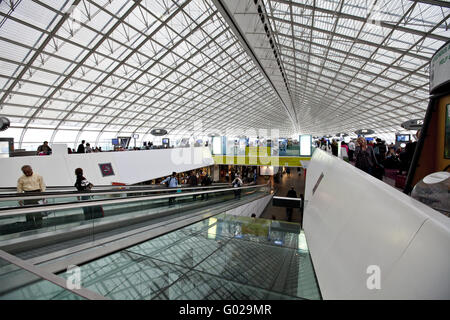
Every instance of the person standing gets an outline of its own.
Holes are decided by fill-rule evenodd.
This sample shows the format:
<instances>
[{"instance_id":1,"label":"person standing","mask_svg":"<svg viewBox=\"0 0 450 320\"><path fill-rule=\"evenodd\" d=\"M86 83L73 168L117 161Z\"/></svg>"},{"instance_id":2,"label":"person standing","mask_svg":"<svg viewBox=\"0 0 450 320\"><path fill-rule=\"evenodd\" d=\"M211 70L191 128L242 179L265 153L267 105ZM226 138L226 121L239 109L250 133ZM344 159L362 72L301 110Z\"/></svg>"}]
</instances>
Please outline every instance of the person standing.
<instances>
[{"instance_id":1,"label":"person standing","mask_svg":"<svg viewBox=\"0 0 450 320\"><path fill-rule=\"evenodd\" d=\"M24 174L17 180L17 193L34 193L45 192L46 188L43 178L39 175L33 172L32 168L28 165L24 165L21 169ZM26 215L27 225L32 228L40 228L42 225L42 213L30 213ZM32 205L39 204L40 199L32 199L28 200L19 201L19 205Z\"/></svg>"},{"instance_id":2,"label":"person standing","mask_svg":"<svg viewBox=\"0 0 450 320\"><path fill-rule=\"evenodd\" d=\"M178 180L176 176L176 172L173 172L172 175L163 180L160 184L164 184L169 188L177 188L178 186ZM175 197L170 197L169 200L169 205L173 205L175 202ZM172 193L174 192L169 192Z\"/></svg>"},{"instance_id":3,"label":"person standing","mask_svg":"<svg viewBox=\"0 0 450 320\"><path fill-rule=\"evenodd\" d=\"M49 141L44 141L43 144L38 147L37 151L37 155L50 155L52 153L52 149L49 147L48 142Z\"/></svg>"},{"instance_id":4,"label":"person standing","mask_svg":"<svg viewBox=\"0 0 450 320\"><path fill-rule=\"evenodd\" d=\"M198 186L198 180L197 175L192 172L191 172L189 177L188 180L188 186L192 188L193 188ZM197 196L194 193L193 197L193 201L194 199L195 201ZM191 192L195 192L196 190L197 189L192 189Z\"/></svg>"},{"instance_id":5,"label":"person standing","mask_svg":"<svg viewBox=\"0 0 450 320\"><path fill-rule=\"evenodd\" d=\"M367 145L367 140L363 137L359 137L357 140L358 145L355 151L355 166L361 170L371 175L374 175L374 169L377 164L377 161L373 149L370 145Z\"/></svg>"},{"instance_id":6,"label":"person standing","mask_svg":"<svg viewBox=\"0 0 450 320\"><path fill-rule=\"evenodd\" d=\"M292 186L290 190L288 192L286 196L287 197L293 198L297 198L297 196L296 192L294 188L294 186ZM292 220L293 208L291 207L287 207L286 210L287 218L290 223Z\"/></svg>"},{"instance_id":7,"label":"person standing","mask_svg":"<svg viewBox=\"0 0 450 320\"><path fill-rule=\"evenodd\" d=\"M385 162L384 161L387 150L385 143L379 137L378 139L377 137L376 142L374 149L374 152L378 162L379 163Z\"/></svg>"},{"instance_id":8,"label":"person standing","mask_svg":"<svg viewBox=\"0 0 450 320\"><path fill-rule=\"evenodd\" d=\"M210 186L212 185L212 181L211 177L207 174L206 174L201 181L201 185L205 187ZM205 200L205 196L204 192L201 196L202 201L204 198ZM208 200L209 196L208 192L207 194L206 192L206 200ZM205 189L201 191L207 191L207 189Z\"/></svg>"},{"instance_id":9,"label":"person standing","mask_svg":"<svg viewBox=\"0 0 450 320\"><path fill-rule=\"evenodd\" d=\"M349 161L353 162L354 158L355 146L355 144L353 140L351 140L348 145L348 149L349 149L348 151Z\"/></svg>"},{"instance_id":10,"label":"person standing","mask_svg":"<svg viewBox=\"0 0 450 320\"><path fill-rule=\"evenodd\" d=\"M92 153L93 151L90 145L90 143L86 143L85 153Z\"/></svg>"},{"instance_id":11,"label":"person standing","mask_svg":"<svg viewBox=\"0 0 450 320\"><path fill-rule=\"evenodd\" d=\"M85 153L85 145L84 147L85 140L82 140L81 144L78 146L77 153Z\"/></svg>"},{"instance_id":12,"label":"person standing","mask_svg":"<svg viewBox=\"0 0 450 320\"><path fill-rule=\"evenodd\" d=\"M76 168L75 171L76 179L75 186L78 191L83 192L88 192L92 189L93 185L83 176L83 172L82 168ZM101 217L104 215L102 206L94 206L92 207L83 207L83 211L85 220L89 220ZM81 196L78 200L90 200L92 196Z\"/></svg>"},{"instance_id":13,"label":"person standing","mask_svg":"<svg viewBox=\"0 0 450 320\"><path fill-rule=\"evenodd\" d=\"M341 158L346 161L348 162L349 160L349 155L348 157L349 151L348 145L344 142L346 141L341 141Z\"/></svg>"},{"instance_id":14,"label":"person standing","mask_svg":"<svg viewBox=\"0 0 450 320\"><path fill-rule=\"evenodd\" d=\"M239 188L243 186L243 183L238 174L232 182L233 189L234 188ZM235 191L234 189L235 198L236 198L240 199L241 193L241 189L236 189Z\"/></svg>"},{"instance_id":15,"label":"person standing","mask_svg":"<svg viewBox=\"0 0 450 320\"><path fill-rule=\"evenodd\" d=\"M332 154L337 157L338 155L338 144L336 140L334 139L333 138L331 146Z\"/></svg>"},{"instance_id":16,"label":"person standing","mask_svg":"<svg viewBox=\"0 0 450 320\"><path fill-rule=\"evenodd\" d=\"M234 181L236 176L235 172L233 171L235 170L231 170L231 174L230 178L231 176L231 181Z\"/></svg>"}]
</instances>

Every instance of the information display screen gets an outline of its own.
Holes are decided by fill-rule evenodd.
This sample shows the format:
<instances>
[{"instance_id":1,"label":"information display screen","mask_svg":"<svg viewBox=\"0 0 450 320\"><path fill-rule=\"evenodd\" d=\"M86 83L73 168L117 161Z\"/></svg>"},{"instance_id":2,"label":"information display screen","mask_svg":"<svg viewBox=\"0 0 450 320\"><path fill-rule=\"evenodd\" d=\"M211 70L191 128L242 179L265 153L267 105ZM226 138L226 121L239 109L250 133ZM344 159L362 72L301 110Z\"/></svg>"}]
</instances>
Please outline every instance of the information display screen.
<instances>
[{"instance_id":1,"label":"information display screen","mask_svg":"<svg viewBox=\"0 0 450 320\"><path fill-rule=\"evenodd\" d=\"M112 145L119 145L119 143L118 139L112 139Z\"/></svg>"},{"instance_id":2,"label":"information display screen","mask_svg":"<svg viewBox=\"0 0 450 320\"><path fill-rule=\"evenodd\" d=\"M300 138L300 155L303 156L311 156L312 137L311 135L301 135Z\"/></svg>"},{"instance_id":3,"label":"information display screen","mask_svg":"<svg viewBox=\"0 0 450 320\"><path fill-rule=\"evenodd\" d=\"M169 139L167 138L163 138L162 140L162 144L169 144Z\"/></svg>"},{"instance_id":4,"label":"information display screen","mask_svg":"<svg viewBox=\"0 0 450 320\"><path fill-rule=\"evenodd\" d=\"M222 154L222 137L218 137L214 136L212 139L212 145L213 149L212 151L214 155L218 155Z\"/></svg>"},{"instance_id":5,"label":"information display screen","mask_svg":"<svg viewBox=\"0 0 450 320\"><path fill-rule=\"evenodd\" d=\"M397 135L396 137L396 141L399 142L409 142L410 140L410 135Z\"/></svg>"}]
</instances>

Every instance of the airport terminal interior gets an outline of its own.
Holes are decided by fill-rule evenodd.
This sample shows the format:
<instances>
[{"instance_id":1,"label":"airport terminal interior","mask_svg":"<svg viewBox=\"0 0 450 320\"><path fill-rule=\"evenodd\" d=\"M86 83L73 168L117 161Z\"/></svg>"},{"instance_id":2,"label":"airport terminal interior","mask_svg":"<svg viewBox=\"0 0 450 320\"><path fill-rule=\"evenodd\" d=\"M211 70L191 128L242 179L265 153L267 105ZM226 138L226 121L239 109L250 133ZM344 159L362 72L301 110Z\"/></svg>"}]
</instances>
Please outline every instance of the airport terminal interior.
<instances>
[{"instance_id":1,"label":"airport terminal interior","mask_svg":"<svg viewBox=\"0 0 450 320\"><path fill-rule=\"evenodd\" d=\"M0 0L0 300L218 300L450 300L450 0Z\"/></svg>"}]
</instances>

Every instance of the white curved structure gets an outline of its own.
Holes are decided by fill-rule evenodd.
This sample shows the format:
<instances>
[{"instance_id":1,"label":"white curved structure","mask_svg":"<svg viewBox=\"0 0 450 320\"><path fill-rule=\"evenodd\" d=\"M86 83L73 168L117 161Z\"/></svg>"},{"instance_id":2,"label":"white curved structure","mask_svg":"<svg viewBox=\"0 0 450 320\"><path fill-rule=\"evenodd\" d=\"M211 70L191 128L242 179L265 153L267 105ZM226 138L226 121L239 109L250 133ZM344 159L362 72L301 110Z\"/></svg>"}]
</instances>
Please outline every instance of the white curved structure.
<instances>
[{"instance_id":1,"label":"white curved structure","mask_svg":"<svg viewBox=\"0 0 450 320\"><path fill-rule=\"evenodd\" d=\"M74 170L79 167L83 168L85 177L95 185L106 185L116 182L128 184L134 184L169 175L173 172L183 172L215 164L208 147L163 149L132 151L91 153L83 154L67 154L67 147L58 148L62 153L54 153L49 156L35 156L6 158L0 159L0 187L9 187L16 186L17 180L22 174L20 167L26 164L31 165L34 171L44 177L47 186L69 186L74 184L75 180ZM103 176L99 165L104 163L110 163L115 175Z\"/></svg>"},{"instance_id":2,"label":"white curved structure","mask_svg":"<svg viewBox=\"0 0 450 320\"><path fill-rule=\"evenodd\" d=\"M322 295L324 299L450 299L450 221L447 217L345 162L320 150L316 150L308 167L305 196L304 228Z\"/></svg>"}]
</instances>

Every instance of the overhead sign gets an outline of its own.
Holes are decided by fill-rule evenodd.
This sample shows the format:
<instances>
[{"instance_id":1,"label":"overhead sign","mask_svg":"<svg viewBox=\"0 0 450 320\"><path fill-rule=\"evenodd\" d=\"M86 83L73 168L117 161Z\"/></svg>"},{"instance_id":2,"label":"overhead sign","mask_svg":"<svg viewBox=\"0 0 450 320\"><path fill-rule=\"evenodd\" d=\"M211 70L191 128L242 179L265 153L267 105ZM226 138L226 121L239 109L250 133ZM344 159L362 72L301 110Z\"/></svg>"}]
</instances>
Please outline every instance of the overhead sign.
<instances>
[{"instance_id":1,"label":"overhead sign","mask_svg":"<svg viewBox=\"0 0 450 320\"><path fill-rule=\"evenodd\" d=\"M356 131L355 130L355 134L359 135L363 135L374 134L375 132L374 130L370 129L361 129Z\"/></svg>"},{"instance_id":2,"label":"overhead sign","mask_svg":"<svg viewBox=\"0 0 450 320\"><path fill-rule=\"evenodd\" d=\"M418 119L414 120L410 120L406 121L401 124L401 127L405 128L407 130L416 130L420 129L423 125L424 121L423 119Z\"/></svg>"},{"instance_id":3,"label":"overhead sign","mask_svg":"<svg viewBox=\"0 0 450 320\"><path fill-rule=\"evenodd\" d=\"M151 134L157 136L162 136L167 134L168 133L167 130L163 129L153 129L152 131L151 129Z\"/></svg>"},{"instance_id":4,"label":"overhead sign","mask_svg":"<svg viewBox=\"0 0 450 320\"><path fill-rule=\"evenodd\" d=\"M99 164L100 170L102 174L103 177L107 176L111 176L115 175L112 167L111 163L101 163L103 164Z\"/></svg>"},{"instance_id":5,"label":"overhead sign","mask_svg":"<svg viewBox=\"0 0 450 320\"><path fill-rule=\"evenodd\" d=\"M430 92L447 83L450 83L450 41L449 41L439 49L433 56L431 60L430 69Z\"/></svg>"},{"instance_id":6,"label":"overhead sign","mask_svg":"<svg viewBox=\"0 0 450 320\"><path fill-rule=\"evenodd\" d=\"M8 129L10 125L10 120L8 118L4 117L0 117L0 131L4 131Z\"/></svg>"}]
</instances>

